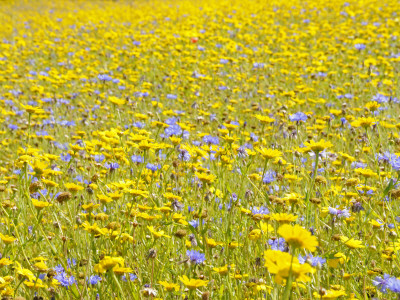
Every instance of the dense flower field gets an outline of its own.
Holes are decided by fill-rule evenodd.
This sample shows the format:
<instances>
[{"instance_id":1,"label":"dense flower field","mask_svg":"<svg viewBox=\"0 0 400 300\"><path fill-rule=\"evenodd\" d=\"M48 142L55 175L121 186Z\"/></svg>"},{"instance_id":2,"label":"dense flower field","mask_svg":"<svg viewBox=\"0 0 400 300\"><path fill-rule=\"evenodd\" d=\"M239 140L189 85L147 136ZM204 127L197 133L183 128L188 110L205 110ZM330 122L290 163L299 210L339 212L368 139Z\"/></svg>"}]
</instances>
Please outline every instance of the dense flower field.
<instances>
[{"instance_id":1,"label":"dense flower field","mask_svg":"<svg viewBox=\"0 0 400 300\"><path fill-rule=\"evenodd\" d=\"M400 293L400 206L400 98L398 84L400 61L400 2L392 0L312 0L128 1L17 1L0 1L0 163L0 293L4 299L277 299L396 299Z\"/></svg>"}]
</instances>

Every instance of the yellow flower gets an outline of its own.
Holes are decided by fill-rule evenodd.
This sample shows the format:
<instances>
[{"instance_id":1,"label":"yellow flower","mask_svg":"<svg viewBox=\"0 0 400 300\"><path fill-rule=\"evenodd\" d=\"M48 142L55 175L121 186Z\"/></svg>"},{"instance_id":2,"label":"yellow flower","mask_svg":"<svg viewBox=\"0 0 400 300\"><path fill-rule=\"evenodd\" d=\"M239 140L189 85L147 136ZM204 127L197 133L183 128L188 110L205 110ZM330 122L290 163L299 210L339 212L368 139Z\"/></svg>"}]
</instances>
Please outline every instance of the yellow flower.
<instances>
[{"instance_id":1,"label":"yellow flower","mask_svg":"<svg viewBox=\"0 0 400 300\"><path fill-rule=\"evenodd\" d=\"M224 245L223 244L222 242L216 242L214 239L210 238L206 238L206 243L208 247L213 248L214 248L220 245Z\"/></svg>"},{"instance_id":2,"label":"yellow flower","mask_svg":"<svg viewBox=\"0 0 400 300\"><path fill-rule=\"evenodd\" d=\"M164 288L167 291L174 291L172 290L178 291L180 290L180 286L177 284L173 283L169 283L166 281L159 281L159 285L160 283Z\"/></svg>"},{"instance_id":3,"label":"yellow flower","mask_svg":"<svg viewBox=\"0 0 400 300\"><path fill-rule=\"evenodd\" d=\"M333 146L334 145L330 142L323 139L319 140L321 141L315 142L312 140L309 142L305 142L304 145L309 149L316 153L320 152L324 150Z\"/></svg>"},{"instance_id":4,"label":"yellow flower","mask_svg":"<svg viewBox=\"0 0 400 300\"><path fill-rule=\"evenodd\" d=\"M41 201L34 199L32 199L32 203L36 209L41 210L44 208L51 206L52 206L52 204L46 201Z\"/></svg>"},{"instance_id":5,"label":"yellow flower","mask_svg":"<svg viewBox=\"0 0 400 300\"><path fill-rule=\"evenodd\" d=\"M334 255L334 258L328 260L328 265L333 268L337 268L337 267L339 263L342 264L347 261L347 258L343 253L339 252Z\"/></svg>"},{"instance_id":6,"label":"yellow flower","mask_svg":"<svg viewBox=\"0 0 400 300\"><path fill-rule=\"evenodd\" d=\"M256 151L260 153L264 158L265 159L270 159L277 158L282 156L282 152L279 151L274 149L260 148L256 148Z\"/></svg>"},{"instance_id":7,"label":"yellow flower","mask_svg":"<svg viewBox=\"0 0 400 300\"><path fill-rule=\"evenodd\" d=\"M95 223L92 225L89 224L89 222L85 221L82 225L85 231L86 231L90 233L95 235L96 236L104 235L105 234L103 230Z\"/></svg>"},{"instance_id":8,"label":"yellow flower","mask_svg":"<svg viewBox=\"0 0 400 300\"><path fill-rule=\"evenodd\" d=\"M213 183L215 181L216 177L215 175L211 174L196 172L195 173L195 177L197 177L201 182L206 183Z\"/></svg>"},{"instance_id":9,"label":"yellow flower","mask_svg":"<svg viewBox=\"0 0 400 300\"><path fill-rule=\"evenodd\" d=\"M306 274L310 273L314 273L316 271L308 263L300 264L298 259L290 254L286 252L282 252L277 250L266 250L264 253L265 265L270 273L275 275L275 282L279 284L283 284L284 280L288 279L290 272L292 273L293 279L295 281L306 282L312 279Z\"/></svg>"},{"instance_id":10,"label":"yellow flower","mask_svg":"<svg viewBox=\"0 0 400 300\"><path fill-rule=\"evenodd\" d=\"M282 236L289 245L295 248L305 249L311 251L311 252L315 251L318 244L317 238L314 236L307 230L303 228L297 224L293 226L286 224L283 225L278 228L278 234Z\"/></svg>"},{"instance_id":11,"label":"yellow flower","mask_svg":"<svg viewBox=\"0 0 400 300\"><path fill-rule=\"evenodd\" d=\"M275 121L276 120L269 117L270 116L255 115L255 117L259 120L261 124L267 124L271 123Z\"/></svg>"},{"instance_id":12,"label":"yellow flower","mask_svg":"<svg viewBox=\"0 0 400 300\"><path fill-rule=\"evenodd\" d=\"M114 273L118 275L122 275L126 273L130 273L133 272L133 269L124 267L121 267L117 265L118 266L116 266L112 269Z\"/></svg>"},{"instance_id":13,"label":"yellow flower","mask_svg":"<svg viewBox=\"0 0 400 300\"><path fill-rule=\"evenodd\" d=\"M244 245L235 241L233 241L229 243L228 246L230 249L235 249Z\"/></svg>"},{"instance_id":14,"label":"yellow flower","mask_svg":"<svg viewBox=\"0 0 400 300\"><path fill-rule=\"evenodd\" d=\"M38 278L34 278L30 281L25 281L24 284L31 289L47 288L47 286L43 284L42 280Z\"/></svg>"},{"instance_id":15,"label":"yellow flower","mask_svg":"<svg viewBox=\"0 0 400 300\"><path fill-rule=\"evenodd\" d=\"M110 102L119 106L123 105L127 102L126 101L125 99L121 99L114 96L110 96L108 99Z\"/></svg>"},{"instance_id":16,"label":"yellow flower","mask_svg":"<svg viewBox=\"0 0 400 300\"><path fill-rule=\"evenodd\" d=\"M156 239L162 237L172 238L170 236L166 235L165 235L163 230L158 232L155 230L153 226L147 226L147 227L152 234Z\"/></svg>"},{"instance_id":17,"label":"yellow flower","mask_svg":"<svg viewBox=\"0 0 400 300\"><path fill-rule=\"evenodd\" d=\"M82 209L87 211L91 211L96 208L100 206L100 204L88 203L90 204L86 204L82 205Z\"/></svg>"},{"instance_id":18,"label":"yellow flower","mask_svg":"<svg viewBox=\"0 0 400 300\"><path fill-rule=\"evenodd\" d=\"M149 193L150 192L141 190L135 189L126 189L126 192L130 193L132 196L136 197L140 196L144 198L148 198L149 197Z\"/></svg>"},{"instance_id":19,"label":"yellow flower","mask_svg":"<svg viewBox=\"0 0 400 300\"><path fill-rule=\"evenodd\" d=\"M380 106L380 104L378 104L378 103L374 101L372 101L368 102L365 106L368 110L372 111L372 112L377 110Z\"/></svg>"},{"instance_id":20,"label":"yellow flower","mask_svg":"<svg viewBox=\"0 0 400 300\"><path fill-rule=\"evenodd\" d=\"M35 173L36 176L40 176L44 173L46 168L48 167L48 163L44 161L36 160L30 165Z\"/></svg>"},{"instance_id":21,"label":"yellow flower","mask_svg":"<svg viewBox=\"0 0 400 300\"><path fill-rule=\"evenodd\" d=\"M367 128L374 124L375 123L375 119L371 117L362 117L352 122L351 125L354 127L362 127Z\"/></svg>"},{"instance_id":22,"label":"yellow flower","mask_svg":"<svg viewBox=\"0 0 400 300\"><path fill-rule=\"evenodd\" d=\"M41 272L45 272L49 269L48 268L44 262L43 261L39 261L41 262L38 262L33 265L36 270Z\"/></svg>"},{"instance_id":23,"label":"yellow flower","mask_svg":"<svg viewBox=\"0 0 400 300\"><path fill-rule=\"evenodd\" d=\"M354 238L349 238L345 236L341 236L340 238L343 243L349 248L351 249L366 248L364 247L366 246L362 245L362 241L353 239Z\"/></svg>"},{"instance_id":24,"label":"yellow flower","mask_svg":"<svg viewBox=\"0 0 400 300\"><path fill-rule=\"evenodd\" d=\"M74 183L65 183L64 186L71 192L76 192L84 189L85 188L81 186Z\"/></svg>"},{"instance_id":25,"label":"yellow flower","mask_svg":"<svg viewBox=\"0 0 400 300\"><path fill-rule=\"evenodd\" d=\"M10 244L12 243L17 239L11 236L5 235L4 235L0 233L0 239L6 244Z\"/></svg>"},{"instance_id":26,"label":"yellow flower","mask_svg":"<svg viewBox=\"0 0 400 300\"><path fill-rule=\"evenodd\" d=\"M347 296L346 292L343 290L336 290L330 289L332 290L325 290L322 295L320 293L316 292L313 293L314 298L316 299L320 299L333 300L343 296Z\"/></svg>"},{"instance_id":27,"label":"yellow flower","mask_svg":"<svg viewBox=\"0 0 400 300\"><path fill-rule=\"evenodd\" d=\"M55 182L50 180L44 179L42 179L42 182L46 184L48 186L52 187L56 187L59 185Z\"/></svg>"},{"instance_id":28,"label":"yellow flower","mask_svg":"<svg viewBox=\"0 0 400 300\"><path fill-rule=\"evenodd\" d=\"M291 222L295 222L297 219L299 217L291 214L283 213L273 213L271 216L272 220L274 220L281 224L289 223Z\"/></svg>"},{"instance_id":29,"label":"yellow flower","mask_svg":"<svg viewBox=\"0 0 400 300\"><path fill-rule=\"evenodd\" d=\"M113 199L105 195L102 194L98 194L96 195L98 199L102 204L106 204L112 202L113 200Z\"/></svg>"},{"instance_id":30,"label":"yellow flower","mask_svg":"<svg viewBox=\"0 0 400 300\"><path fill-rule=\"evenodd\" d=\"M185 285L188 289L193 290L200 287L207 286L208 282L209 282L208 280L194 279L193 278L189 279L185 274L183 277L179 276L180 281Z\"/></svg>"},{"instance_id":31,"label":"yellow flower","mask_svg":"<svg viewBox=\"0 0 400 300\"><path fill-rule=\"evenodd\" d=\"M23 269L19 266L17 269L17 276L18 274L20 278L24 278L30 280L36 279L35 278L35 277L33 273L31 273L33 272L27 269Z\"/></svg>"},{"instance_id":32,"label":"yellow flower","mask_svg":"<svg viewBox=\"0 0 400 300\"><path fill-rule=\"evenodd\" d=\"M42 114L46 112L43 109L35 107L30 105L26 105L20 104L25 110L27 112L30 114Z\"/></svg>"},{"instance_id":33,"label":"yellow flower","mask_svg":"<svg viewBox=\"0 0 400 300\"><path fill-rule=\"evenodd\" d=\"M261 235L261 230L259 229L253 229L249 234L249 239L255 241L256 241L260 238L262 234Z\"/></svg>"},{"instance_id":34,"label":"yellow flower","mask_svg":"<svg viewBox=\"0 0 400 300\"><path fill-rule=\"evenodd\" d=\"M6 258L2 258L1 260L0 258L0 267L11 265L13 263L10 259Z\"/></svg>"},{"instance_id":35,"label":"yellow flower","mask_svg":"<svg viewBox=\"0 0 400 300\"><path fill-rule=\"evenodd\" d=\"M369 169L358 168L354 171L358 174L367 178L374 177L378 177L378 174Z\"/></svg>"},{"instance_id":36,"label":"yellow flower","mask_svg":"<svg viewBox=\"0 0 400 300\"><path fill-rule=\"evenodd\" d=\"M263 233L271 232L275 231L274 230L273 226L267 223L265 223L261 221L260 222L260 227Z\"/></svg>"},{"instance_id":37,"label":"yellow flower","mask_svg":"<svg viewBox=\"0 0 400 300\"><path fill-rule=\"evenodd\" d=\"M99 263L94 266L94 271L98 273L105 273L109 270L112 269L117 266L118 267L123 267L124 263L124 259L121 257L115 257L105 256Z\"/></svg>"},{"instance_id":38,"label":"yellow flower","mask_svg":"<svg viewBox=\"0 0 400 300\"><path fill-rule=\"evenodd\" d=\"M214 271L221 275L225 275L228 274L229 269L235 268L234 267L234 265L228 266L229 265L224 265L226 266L218 267L213 268Z\"/></svg>"}]
</instances>

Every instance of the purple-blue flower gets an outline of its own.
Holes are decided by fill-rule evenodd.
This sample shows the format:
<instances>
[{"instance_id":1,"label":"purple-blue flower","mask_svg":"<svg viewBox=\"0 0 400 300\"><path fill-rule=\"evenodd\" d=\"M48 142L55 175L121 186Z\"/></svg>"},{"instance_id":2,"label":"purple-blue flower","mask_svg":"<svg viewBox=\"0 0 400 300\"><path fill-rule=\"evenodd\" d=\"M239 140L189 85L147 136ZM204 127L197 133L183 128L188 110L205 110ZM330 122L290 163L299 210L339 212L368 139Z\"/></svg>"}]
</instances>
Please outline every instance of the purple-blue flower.
<instances>
[{"instance_id":1,"label":"purple-blue flower","mask_svg":"<svg viewBox=\"0 0 400 300\"><path fill-rule=\"evenodd\" d=\"M289 116L290 121L294 122L298 122L303 121L304 123L307 119L308 118L306 114L302 112L298 112L294 114Z\"/></svg>"},{"instance_id":2,"label":"purple-blue flower","mask_svg":"<svg viewBox=\"0 0 400 300\"><path fill-rule=\"evenodd\" d=\"M205 254L194 250L188 250L186 253L187 256L189 257L190 261L196 264L200 264L204 262L205 260Z\"/></svg>"}]
</instances>

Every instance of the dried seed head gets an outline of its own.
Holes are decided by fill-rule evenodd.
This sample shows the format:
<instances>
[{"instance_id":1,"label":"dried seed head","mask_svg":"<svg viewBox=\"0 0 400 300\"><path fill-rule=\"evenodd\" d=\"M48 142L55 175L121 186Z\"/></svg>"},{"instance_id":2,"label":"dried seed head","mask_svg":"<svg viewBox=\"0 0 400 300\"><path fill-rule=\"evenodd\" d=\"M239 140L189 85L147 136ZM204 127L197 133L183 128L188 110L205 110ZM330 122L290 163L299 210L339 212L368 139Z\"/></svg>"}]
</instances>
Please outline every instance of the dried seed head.
<instances>
[{"instance_id":1,"label":"dried seed head","mask_svg":"<svg viewBox=\"0 0 400 300\"><path fill-rule=\"evenodd\" d=\"M147 259L152 258L150 259L154 259L157 255L157 251L153 248L151 248L148 253L147 255Z\"/></svg>"},{"instance_id":2,"label":"dried seed head","mask_svg":"<svg viewBox=\"0 0 400 300\"><path fill-rule=\"evenodd\" d=\"M34 193L43 188L42 184L40 183L42 182L37 181L32 183L31 183L29 187L29 191L31 194Z\"/></svg>"},{"instance_id":3,"label":"dried seed head","mask_svg":"<svg viewBox=\"0 0 400 300\"><path fill-rule=\"evenodd\" d=\"M187 234L187 232L185 231L186 230L180 229L176 231L175 236L179 238L182 238L186 236Z\"/></svg>"},{"instance_id":4,"label":"dried seed head","mask_svg":"<svg viewBox=\"0 0 400 300\"><path fill-rule=\"evenodd\" d=\"M67 201L71 199L72 198L72 194L69 192L63 192L59 194L56 199L59 203L62 203Z\"/></svg>"},{"instance_id":5,"label":"dried seed head","mask_svg":"<svg viewBox=\"0 0 400 300\"><path fill-rule=\"evenodd\" d=\"M311 198L310 201L311 203L316 204L320 204L321 203L321 199L317 198Z\"/></svg>"}]
</instances>

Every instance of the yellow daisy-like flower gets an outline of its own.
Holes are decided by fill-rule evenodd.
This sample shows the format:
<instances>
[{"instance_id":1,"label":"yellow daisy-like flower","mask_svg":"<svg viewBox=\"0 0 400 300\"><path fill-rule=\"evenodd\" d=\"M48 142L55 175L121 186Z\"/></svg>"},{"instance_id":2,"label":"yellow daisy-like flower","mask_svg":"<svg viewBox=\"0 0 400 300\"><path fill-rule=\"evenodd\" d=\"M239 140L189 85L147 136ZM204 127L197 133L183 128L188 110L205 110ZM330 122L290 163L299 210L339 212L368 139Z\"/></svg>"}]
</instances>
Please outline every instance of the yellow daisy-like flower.
<instances>
[{"instance_id":1,"label":"yellow daisy-like flower","mask_svg":"<svg viewBox=\"0 0 400 300\"><path fill-rule=\"evenodd\" d=\"M271 123L275 121L275 119L268 117L270 116L255 115L255 117L259 120L261 124L267 124Z\"/></svg>"},{"instance_id":2,"label":"yellow daisy-like flower","mask_svg":"<svg viewBox=\"0 0 400 300\"><path fill-rule=\"evenodd\" d=\"M5 235L4 235L0 233L0 239L6 244L12 244L16 239L17 241L17 239L11 236Z\"/></svg>"},{"instance_id":3,"label":"yellow daisy-like flower","mask_svg":"<svg viewBox=\"0 0 400 300\"><path fill-rule=\"evenodd\" d=\"M306 274L310 273L314 273L315 269L308 264L301 264L297 258L286 252L282 252L277 250L266 250L264 253L265 265L270 273L275 275L275 282L279 284L283 284L285 279L286 281L291 273L294 281L306 282L312 279Z\"/></svg>"},{"instance_id":4,"label":"yellow daisy-like flower","mask_svg":"<svg viewBox=\"0 0 400 300\"><path fill-rule=\"evenodd\" d=\"M158 232L155 230L153 226L147 226L147 227L154 237L155 238L165 237L170 238L170 236L166 235L163 230L162 230Z\"/></svg>"},{"instance_id":5,"label":"yellow daisy-like flower","mask_svg":"<svg viewBox=\"0 0 400 300\"><path fill-rule=\"evenodd\" d=\"M52 204L46 201L42 201L34 199L32 199L32 203L36 209L41 210L44 208L51 206L52 206Z\"/></svg>"},{"instance_id":6,"label":"yellow daisy-like flower","mask_svg":"<svg viewBox=\"0 0 400 300\"><path fill-rule=\"evenodd\" d=\"M334 145L330 142L323 139L319 140L321 141L316 142L312 140L309 142L305 142L304 145L309 149L316 153L320 152L324 150L333 146Z\"/></svg>"},{"instance_id":7,"label":"yellow daisy-like flower","mask_svg":"<svg viewBox=\"0 0 400 300\"><path fill-rule=\"evenodd\" d=\"M0 260L0 267L7 266L13 264L13 261L7 258L3 258L1 259Z\"/></svg>"},{"instance_id":8,"label":"yellow daisy-like flower","mask_svg":"<svg viewBox=\"0 0 400 300\"><path fill-rule=\"evenodd\" d=\"M47 286L43 284L42 280L37 278L38 279L34 279L31 281L25 281L24 284L31 289L36 289L34 290L41 288L47 288Z\"/></svg>"},{"instance_id":9,"label":"yellow daisy-like flower","mask_svg":"<svg viewBox=\"0 0 400 300\"><path fill-rule=\"evenodd\" d=\"M284 238L287 243L291 246L295 248L305 249L311 251L311 252L315 251L318 244L317 238L314 236L307 230L303 228L297 224L293 226L287 224L281 225L278 230L278 234Z\"/></svg>"},{"instance_id":10,"label":"yellow daisy-like flower","mask_svg":"<svg viewBox=\"0 0 400 300\"><path fill-rule=\"evenodd\" d=\"M117 265L118 266L116 266L112 269L114 273L118 275L122 275L126 273L130 273L134 271L133 270L132 268L121 267Z\"/></svg>"},{"instance_id":11,"label":"yellow daisy-like flower","mask_svg":"<svg viewBox=\"0 0 400 300\"><path fill-rule=\"evenodd\" d=\"M228 274L229 270L229 269L233 269L234 267L234 265L228 266L229 265L224 265L226 266L218 267L213 268L214 271L220 275L224 275Z\"/></svg>"},{"instance_id":12,"label":"yellow daisy-like flower","mask_svg":"<svg viewBox=\"0 0 400 300\"><path fill-rule=\"evenodd\" d=\"M250 240L255 241L256 241L261 237L262 233L260 229L253 229L249 234L248 236Z\"/></svg>"},{"instance_id":13,"label":"yellow daisy-like flower","mask_svg":"<svg viewBox=\"0 0 400 300\"><path fill-rule=\"evenodd\" d=\"M361 117L351 123L352 126L355 127L360 127L367 128L374 124L375 123L375 119L371 117Z\"/></svg>"},{"instance_id":14,"label":"yellow daisy-like flower","mask_svg":"<svg viewBox=\"0 0 400 300\"><path fill-rule=\"evenodd\" d=\"M126 101L125 99L118 98L114 96L110 96L108 99L110 102L119 106L123 105L127 102Z\"/></svg>"},{"instance_id":15,"label":"yellow daisy-like flower","mask_svg":"<svg viewBox=\"0 0 400 300\"><path fill-rule=\"evenodd\" d=\"M159 285L160 284L164 287L165 291L174 291L172 290L178 291L180 290L180 286L178 284L174 283L169 283L166 281L159 281Z\"/></svg>"},{"instance_id":16,"label":"yellow daisy-like flower","mask_svg":"<svg viewBox=\"0 0 400 300\"><path fill-rule=\"evenodd\" d=\"M42 261L38 262L34 264L34 268L38 271L42 272L46 272L49 269L46 264Z\"/></svg>"},{"instance_id":17,"label":"yellow daisy-like flower","mask_svg":"<svg viewBox=\"0 0 400 300\"><path fill-rule=\"evenodd\" d=\"M195 175L198 179L204 183L211 183L215 181L216 177L215 175L211 174L196 172L195 171Z\"/></svg>"},{"instance_id":18,"label":"yellow daisy-like flower","mask_svg":"<svg viewBox=\"0 0 400 300\"><path fill-rule=\"evenodd\" d=\"M64 186L71 192L76 192L84 189L85 188L81 186L74 183L65 183Z\"/></svg>"},{"instance_id":19,"label":"yellow daisy-like flower","mask_svg":"<svg viewBox=\"0 0 400 300\"><path fill-rule=\"evenodd\" d=\"M316 299L320 299L333 300L343 296L347 296L346 292L343 290L335 290L331 289L333 290L325 290L323 294L321 295L320 293L316 292L312 293L315 298Z\"/></svg>"},{"instance_id":20,"label":"yellow daisy-like flower","mask_svg":"<svg viewBox=\"0 0 400 300\"><path fill-rule=\"evenodd\" d=\"M298 216L292 214L282 213L274 213L271 215L271 219L276 221L281 224L285 224L287 223L294 222L297 220Z\"/></svg>"},{"instance_id":21,"label":"yellow daisy-like flower","mask_svg":"<svg viewBox=\"0 0 400 300\"><path fill-rule=\"evenodd\" d=\"M280 157L284 154L278 150L266 148L257 148L256 151L260 153L264 158L265 159L271 159Z\"/></svg>"},{"instance_id":22,"label":"yellow daisy-like flower","mask_svg":"<svg viewBox=\"0 0 400 300\"><path fill-rule=\"evenodd\" d=\"M99 263L94 266L94 271L98 273L105 273L109 270L114 268L115 267L123 267L124 263L124 259L121 257L115 257L105 256Z\"/></svg>"},{"instance_id":23,"label":"yellow daisy-like flower","mask_svg":"<svg viewBox=\"0 0 400 300\"><path fill-rule=\"evenodd\" d=\"M366 248L364 247L366 246L362 245L362 241L353 239L354 238L349 238L345 236L341 236L340 239L348 248L353 249Z\"/></svg>"},{"instance_id":24,"label":"yellow daisy-like flower","mask_svg":"<svg viewBox=\"0 0 400 300\"><path fill-rule=\"evenodd\" d=\"M368 102L365 106L368 110L372 111L372 112L377 110L380 106L380 104L374 101L372 101Z\"/></svg>"},{"instance_id":25,"label":"yellow daisy-like flower","mask_svg":"<svg viewBox=\"0 0 400 300\"><path fill-rule=\"evenodd\" d=\"M374 177L378 177L378 174L369 169L358 168L354 171L358 174L367 178Z\"/></svg>"},{"instance_id":26,"label":"yellow daisy-like flower","mask_svg":"<svg viewBox=\"0 0 400 300\"><path fill-rule=\"evenodd\" d=\"M196 289L200 287L207 286L207 285L209 281L205 280L197 279L189 279L185 274L183 277L179 276L180 281L189 289L192 290Z\"/></svg>"}]
</instances>

